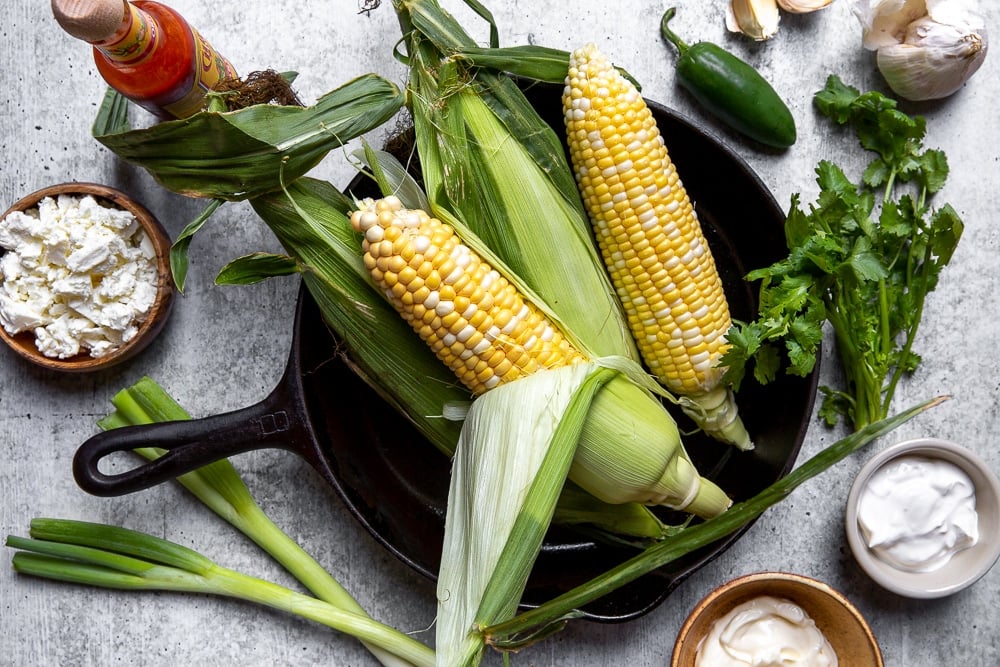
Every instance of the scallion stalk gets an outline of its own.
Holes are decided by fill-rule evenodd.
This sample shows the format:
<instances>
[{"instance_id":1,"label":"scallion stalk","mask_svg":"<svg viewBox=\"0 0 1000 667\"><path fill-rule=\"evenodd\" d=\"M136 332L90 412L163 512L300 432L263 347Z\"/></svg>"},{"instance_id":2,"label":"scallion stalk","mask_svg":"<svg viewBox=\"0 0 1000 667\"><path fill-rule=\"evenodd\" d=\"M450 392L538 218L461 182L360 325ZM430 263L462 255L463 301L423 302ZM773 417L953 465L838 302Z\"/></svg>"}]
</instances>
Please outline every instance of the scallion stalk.
<instances>
[{"instance_id":1,"label":"scallion stalk","mask_svg":"<svg viewBox=\"0 0 1000 667\"><path fill-rule=\"evenodd\" d=\"M311 556L274 523L256 502L237 471L228 460L221 460L178 477L177 481L209 508L256 543L317 597L340 609L353 614L367 615L360 604ZM157 383L149 377L143 377L133 385L118 392L111 400L116 410L99 421L98 425L105 430L118 427L190 419L190 415ZM410 664L366 641L366 646L385 667L401 667ZM134 449L137 454L151 460L163 455L163 450L153 447Z\"/></svg>"},{"instance_id":2,"label":"scallion stalk","mask_svg":"<svg viewBox=\"0 0 1000 667\"><path fill-rule=\"evenodd\" d=\"M18 550L13 559L13 566L18 572L50 579L114 589L170 591L219 595L260 604L308 619L356 637L387 655L394 656L392 664L432 667L436 661L434 651L407 635L372 619L365 614L351 611L273 583L223 567L193 550L157 537L118 527L68 520L41 518L31 521L31 538L8 536L5 545Z\"/></svg>"}]
</instances>

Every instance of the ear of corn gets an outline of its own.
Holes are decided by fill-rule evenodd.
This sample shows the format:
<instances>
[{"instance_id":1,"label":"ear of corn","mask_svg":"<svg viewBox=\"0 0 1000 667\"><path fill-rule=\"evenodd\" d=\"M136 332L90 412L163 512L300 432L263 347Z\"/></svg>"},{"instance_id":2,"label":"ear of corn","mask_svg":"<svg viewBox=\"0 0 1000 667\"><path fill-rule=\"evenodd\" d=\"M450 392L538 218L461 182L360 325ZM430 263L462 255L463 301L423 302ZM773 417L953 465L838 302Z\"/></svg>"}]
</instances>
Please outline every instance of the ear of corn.
<instances>
[{"instance_id":1,"label":"ear of corn","mask_svg":"<svg viewBox=\"0 0 1000 667\"><path fill-rule=\"evenodd\" d=\"M747 450L753 446L737 412L732 392L720 383L725 369L718 365L727 347L725 336L731 325L729 309L716 267L693 206L673 164L650 111L635 86L621 75L592 43L572 53L563 98L567 138L572 163L603 259L623 307L631 330L647 367L668 389L684 398L680 405L707 434Z\"/></svg>"},{"instance_id":2,"label":"ear of corn","mask_svg":"<svg viewBox=\"0 0 1000 667\"><path fill-rule=\"evenodd\" d=\"M354 370L390 404L405 415L436 448L449 457L453 456L463 423L446 417L448 406L468 402L470 393L417 336L374 286L362 261L361 240L351 227L348 208L340 209L332 203L345 198L330 184L306 177L288 186L287 192L264 195L251 201L256 213L260 215L301 268L302 278L322 312L325 320L336 333L342 346L330 354L344 354ZM585 523L594 528L625 539L654 540L662 537L665 527L648 509L635 504L611 504L595 499L591 503L572 502L567 510L561 500L556 509L557 521L564 524Z\"/></svg>"}]
</instances>

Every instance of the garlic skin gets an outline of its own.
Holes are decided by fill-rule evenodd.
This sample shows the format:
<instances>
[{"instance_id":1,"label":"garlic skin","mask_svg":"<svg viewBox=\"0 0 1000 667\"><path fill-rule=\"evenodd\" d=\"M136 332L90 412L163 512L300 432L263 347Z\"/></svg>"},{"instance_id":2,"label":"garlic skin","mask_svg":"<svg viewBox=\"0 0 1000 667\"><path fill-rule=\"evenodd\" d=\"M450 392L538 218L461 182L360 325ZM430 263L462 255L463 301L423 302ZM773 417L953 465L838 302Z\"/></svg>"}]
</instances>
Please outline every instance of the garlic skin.
<instances>
[{"instance_id":1,"label":"garlic skin","mask_svg":"<svg viewBox=\"0 0 1000 667\"><path fill-rule=\"evenodd\" d=\"M862 45L869 50L876 50L882 47L895 45L903 41L909 24L927 14L926 0L852 0L851 10L862 25Z\"/></svg>"},{"instance_id":2,"label":"garlic skin","mask_svg":"<svg viewBox=\"0 0 1000 667\"><path fill-rule=\"evenodd\" d=\"M777 4L781 10L791 13L799 14L810 13L824 8L830 5L833 0L777 0Z\"/></svg>"},{"instance_id":3,"label":"garlic skin","mask_svg":"<svg viewBox=\"0 0 1000 667\"><path fill-rule=\"evenodd\" d=\"M988 43L984 22L972 9L970 3L960 0L854 0L852 10L863 26L863 47L877 52L876 62L879 70L893 91L902 98L913 101L940 99L955 93L981 66L986 56Z\"/></svg>"},{"instance_id":4,"label":"garlic skin","mask_svg":"<svg viewBox=\"0 0 1000 667\"><path fill-rule=\"evenodd\" d=\"M767 40L777 33L780 17L776 0L731 0L727 7L726 22L727 28L733 32L739 32L757 41Z\"/></svg>"},{"instance_id":5,"label":"garlic skin","mask_svg":"<svg viewBox=\"0 0 1000 667\"><path fill-rule=\"evenodd\" d=\"M798 14L810 13L829 6L834 0L730 0L727 6L726 25L731 32L738 32L758 41L770 39L777 33L780 20L780 11Z\"/></svg>"}]
</instances>

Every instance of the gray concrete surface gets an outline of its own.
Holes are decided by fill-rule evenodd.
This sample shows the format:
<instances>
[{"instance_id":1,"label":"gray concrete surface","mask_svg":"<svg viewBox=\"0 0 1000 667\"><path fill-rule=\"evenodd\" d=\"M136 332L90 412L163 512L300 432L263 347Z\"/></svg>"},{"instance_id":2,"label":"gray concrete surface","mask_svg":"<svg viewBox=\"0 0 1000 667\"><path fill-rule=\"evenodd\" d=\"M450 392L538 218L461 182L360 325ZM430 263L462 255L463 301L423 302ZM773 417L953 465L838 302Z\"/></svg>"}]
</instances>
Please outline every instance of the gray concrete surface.
<instances>
[{"instance_id":1,"label":"gray concrete surface","mask_svg":"<svg viewBox=\"0 0 1000 667\"><path fill-rule=\"evenodd\" d=\"M889 665L902 667L1000 664L1000 570L995 569L972 588L950 598L930 602L905 599L881 590L857 568L843 536L843 505L853 475L872 452L900 439L934 434L967 444L999 471L997 391L1000 366L996 323L1000 310L996 265L999 139L994 104L1000 93L997 56L991 56L967 87L945 102L906 107L928 117L928 144L946 150L953 173L940 201L950 201L968 225L960 248L928 304L918 346L925 364L897 393L900 407L943 392L953 399L813 481L768 513L729 551L685 582L664 604L639 620L622 625L572 624L564 632L514 657L519 665L666 665L680 624L693 605L713 587L737 576L758 570L784 570L820 578L845 593L870 621ZM91 497L77 488L69 470L75 448L93 433L114 392L145 375L153 376L198 417L254 404L275 385L286 363L298 281L292 277L247 287L217 287L212 280L224 262L252 251L279 249L268 231L244 204L227 205L194 240L188 287L156 346L120 368L85 376L55 375L28 365L7 350L0 350L0 533L24 535L33 516L51 516L100 521L147 531L195 548L227 566L295 586L253 546L172 485L115 499ZM491 2L504 44L533 43L569 49L591 39L644 83L646 95L681 110L716 132L756 170L784 207L793 193L814 194L813 167L823 157L856 169L863 159L851 141L839 138L812 110L811 96L833 72L859 88L883 88L871 55L860 48L860 31L844 0L813 16L785 16L776 39L757 45L725 32L722 1L678 0L676 27L691 39L722 43L761 69L789 103L799 127L799 142L784 154L758 150L708 119L674 83L673 53L660 42L657 27L664 4L637 1L552 4L496 0ZM359 665L375 664L358 643L317 625L233 601L169 594L112 592L30 579L13 573L7 552L0 563L0 665ZM200 203L163 191L144 172L123 164L90 137L90 126L104 89L85 46L60 33L45 2L7 3L3 31L0 193L4 206L39 187L74 179L119 186L146 203L174 236L202 209ZM402 82L402 69L390 54L399 31L389 4L365 15L356 2L305 0L297 3L176 1L172 3L244 72L267 68L299 70L298 90L306 102L361 73L376 71ZM374 617L433 642L434 588L375 544L303 462L281 451L242 455L233 460L268 513L336 575ZM313 174L344 185L352 172L341 154L332 154ZM814 419L802 455L814 453L840 436ZM836 383L835 361L827 351L822 382ZM980 3L992 28L1000 17L996 4Z\"/></svg>"}]
</instances>

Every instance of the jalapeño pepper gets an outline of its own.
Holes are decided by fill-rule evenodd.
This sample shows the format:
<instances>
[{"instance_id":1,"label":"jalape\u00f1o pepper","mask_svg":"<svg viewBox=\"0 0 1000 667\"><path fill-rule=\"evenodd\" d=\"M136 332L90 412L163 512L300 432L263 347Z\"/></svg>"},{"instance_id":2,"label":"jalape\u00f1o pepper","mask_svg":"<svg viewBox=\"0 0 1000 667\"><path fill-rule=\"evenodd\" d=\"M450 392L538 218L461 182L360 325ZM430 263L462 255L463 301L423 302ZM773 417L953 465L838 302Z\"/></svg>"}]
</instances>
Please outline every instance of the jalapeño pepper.
<instances>
[{"instance_id":1,"label":"jalape\u00f1o pepper","mask_svg":"<svg viewBox=\"0 0 1000 667\"><path fill-rule=\"evenodd\" d=\"M717 45L706 42L699 42L689 46L670 30L668 24L675 14L675 8L669 8L663 16L660 27L663 38L675 46L680 54L675 65L679 83L692 94L704 108L734 129L761 143L778 148L787 148L796 141L796 130L794 120L788 108L769 83L750 65Z\"/></svg>"}]
</instances>

